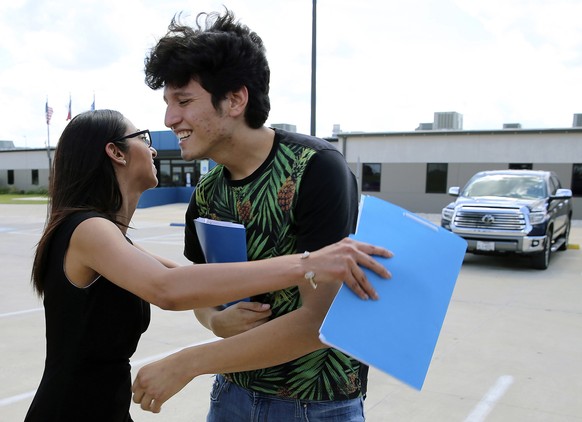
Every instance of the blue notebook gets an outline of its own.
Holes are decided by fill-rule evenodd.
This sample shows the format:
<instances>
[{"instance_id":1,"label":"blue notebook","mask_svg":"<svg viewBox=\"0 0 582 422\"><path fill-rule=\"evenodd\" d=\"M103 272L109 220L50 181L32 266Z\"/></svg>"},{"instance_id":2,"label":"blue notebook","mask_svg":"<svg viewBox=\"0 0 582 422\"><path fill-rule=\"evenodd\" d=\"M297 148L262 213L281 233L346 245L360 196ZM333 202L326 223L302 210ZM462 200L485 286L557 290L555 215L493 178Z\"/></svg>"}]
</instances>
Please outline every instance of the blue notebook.
<instances>
[{"instance_id":1,"label":"blue notebook","mask_svg":"<svg viewBox=\"0 0 582 422\"><path fill-rule=\"evenodd\" d=\"M207 263L246 262L247 258L246 229L242 224L215 220L199 217L194 220L197 235ZM232 302L225 305L229 306L237 302ZM246 297L245 301L251 300Z\"/></svg>"},{"instance_id":2,"label":"blue notebook","mask_svg":"<svg viewBox=\"0 0 582 422\"><path fill-rule=\"evenodd\" d=\"M247 259L246 230L243 224L208 219L199 217L194 220L197 234L200 243L207 263L245 262Z\"/></svg>"},{"instance_id":3,"label":"blue notebook","mask_svg":"<svg viewBox=\"0 0 582 422\"><path fill-rule=\"evenodd\" d=\"M321 341L420 390L423 386L445 316L464 257L467 245L464 239L404 209L375 197L363 195L360 206L360 215L356 233L352 238L386 247L394 253L394 258L376 258L393 274L391 279L384 279L367 270L366 274L381 298L377 301L359 299L348 287L342 286L330 308L320 330Z\"/></svg>"}]
</instances>

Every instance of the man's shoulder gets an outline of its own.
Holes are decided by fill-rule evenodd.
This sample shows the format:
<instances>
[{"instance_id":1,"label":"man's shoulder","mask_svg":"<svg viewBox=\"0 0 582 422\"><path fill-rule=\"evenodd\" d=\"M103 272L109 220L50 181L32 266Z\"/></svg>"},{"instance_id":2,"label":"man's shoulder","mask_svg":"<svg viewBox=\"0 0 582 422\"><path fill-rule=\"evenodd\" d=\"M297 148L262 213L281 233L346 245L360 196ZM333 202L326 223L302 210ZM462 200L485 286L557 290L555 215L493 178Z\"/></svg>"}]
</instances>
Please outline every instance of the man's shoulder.
<instances>
[{"instance_id":1,"label":"man's shoulder","mask_svg":"<svg viewBox=\"0 0 582 422\"><path fill-rule=\"evenodd\" d=\"M224 176L223 169L224 166L220 164L217 164L211 168L206 174L201 175L196 185L196 189L200 188L206 185L213 183L215 180Z\"/></svg>"},{"instance_id":2,"label":"man's shoulder","mask_svg":"<svg viewBox=\"0 0 582 422\"><path fill-rule=\"evenodd\" d=\"M339 152L331 143L321 138L305 134L293 132L289 132L281 129L274 129L280 143L293 144L300 145L306 147L311 148L317 151L331 150Z\"/></svg>"}]
</instances>

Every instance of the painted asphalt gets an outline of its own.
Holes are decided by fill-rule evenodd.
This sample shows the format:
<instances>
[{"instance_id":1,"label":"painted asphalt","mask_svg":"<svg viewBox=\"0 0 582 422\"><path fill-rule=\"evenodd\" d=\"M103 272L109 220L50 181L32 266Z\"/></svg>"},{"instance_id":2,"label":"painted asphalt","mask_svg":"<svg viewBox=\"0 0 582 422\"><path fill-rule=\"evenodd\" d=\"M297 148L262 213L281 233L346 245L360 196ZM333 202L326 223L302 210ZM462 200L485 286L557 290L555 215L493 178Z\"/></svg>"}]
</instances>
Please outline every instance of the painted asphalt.
<instances>
[{"instance_id":1,"label":"painted asphalt","mask_svg":"<svg viewBox=\"0 0 582 422\"><path fill-rule=\"evenodd\" d=\"M582 421L582 403L579 399L582 391L582 250L573 248L553 255L549 270L543 271L530 269L526 259L466 255L423 389L419 392L375 369L371 369L368 396L365 402L366 419L371 422L397 421L414 422L548 421L559 422ZM44 223L47 208L41 204L0 205L0 333L0 422L22 421L42 374L45 346L42 304L32 291L30 283L31 259ZM152 324L142 339L132 362L134 370L146 363L186 346L212 340L214 336L197 323L191 312L169 312L152 307ZM187 264L182 253L184 203L136 210L131 238L153 252ZM148 414L132 404L132 416L136 422L161 421L165 422L204 421L208 406L208 395L212 381L212 376L203 376L196 379L167 403L159 415ZM571 237L572 245L582 245L582 221L574 221ZM422 246L417 257L422 266Z\"/></svg>"}]
</instances>

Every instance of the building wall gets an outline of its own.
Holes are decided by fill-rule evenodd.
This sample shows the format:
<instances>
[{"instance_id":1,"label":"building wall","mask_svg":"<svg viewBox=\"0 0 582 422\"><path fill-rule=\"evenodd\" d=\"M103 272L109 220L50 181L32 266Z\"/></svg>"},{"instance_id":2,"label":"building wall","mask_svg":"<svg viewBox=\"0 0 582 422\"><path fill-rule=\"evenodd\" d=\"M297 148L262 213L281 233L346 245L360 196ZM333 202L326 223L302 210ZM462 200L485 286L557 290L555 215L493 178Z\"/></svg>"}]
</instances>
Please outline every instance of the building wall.
<instances>
[{"instance_id":1,"label":"building wall","mask_svg":"<svg viewBox=\"0 0 582 422\"><path fill-rule=\"evenodd\" d=\"M46 149L28 149L26 150L12 150L0 151L0 188L5 188L10 187L17 190L28 191L42 189L48 189L48 179L49 175L48 166L48 157ZM14 175L14 185L8 185L8 171L13 169ZM38 170L38 184L32 185L32 170ZM51 161L55 151L51 150Z\"/></svg>"},{"instance_id":2,"label":"building wall","mask_svg":"<svg viewBox=\"0 0 582 422\"><path fill-rule=\"evenodd\" d=\"M363 191L362 193L372 195L396 204L413 212L420 213L440 213L443 207L452 201L452 197L445 193L426 193L426 179L427 163L382 163L381 185L380 192L369 192ZM479 171L488 170L505 169L509 168L509 163L476 163L456 164L448 164L447 181L447 189L453 186L463 187L473 175ZM565 188L570 188L572 165L551 163L543 164L533 165L533 170L544 170L555 171ZM582 219L582 197L573 197L574 219ZM359 180L357 185L361 186L361 178L357 169L357 163L350 163L350 167Z\"/></svg>"},{"instance_id":3,"label":"building wall","mask_svg":"<svg viewBox=\"0 0 582 422\"><path fill-rule=\"evenodd\" d=\"M8 185L8 169L4 170L0 170L0 188L12 188L15 190L27 192L41 190L48 190L48 169L38 169L38 184L32 184L32 169L26 169L14 170L14 182L12 185Z\"/></svg>"},{"instance_id":4,"label":"building wall","mask_svg":"<svg viewBox=\"0 0 582 422\"><path fill-rule=\"evenodd\" d=\"M377 157L382 157L383 162L417 162L468 163L491 162L497 163L506 162L515 163L519 162L530 163L542 162L569 163L582 162L582 129L556 133L548 131L526 131L466 132L444 132L436 131L430 134L426 132L412 132L389 134L339 134L340 138L344 138L342 143L344 154L349 162L373 162L377 162Z\"/></svg>"},{"instance_id":5,"label":"building wall","mask_svg":"<svg viewBox=\"0 0 582 422\"><path fill-rule=\"evenodd\" d=\"M380 192L363 192L382 198L417 213L438 213L453 199L446 193L426 193L427 163L444 163L448 164L447 177L447 187L464 185L473 174L481 170L507 169L511 163L531 163L533 169L555 171L565 188L571 188L572 163L582 163L582 130L561 130L473 131L461 131L429 133L417 132L374 134L339 134L338 148L343 152L352 170L358 178L361 187L361 166L365 163L382 163ZM574 218L582 220L582 197L573 197L572 201L574 209Z\"/></svg>"},{"instance_id":6,"label":"building wall","mask_svg":"<svg viewBox=\"0 0 582 422\"><path fill-rule=\"evenodd\" d=\"M582 163L582 127L573 129L472 131L424 131L396 133L340 133L334 145L344 154L350 167L361 183L361 167L363 163L381 163L380 192L368 192L373 195L389 201L415 212L424 213L438 213L452 198L445 193L426 193L426 179L427 163L444 163L448 165L447 186L463 186L474 173L482 170L507 169L510 163L531 163L534 169L555 171L565 188L571 188L572 163ZM48 186L48 159L45 149L0 151L0 187L6 187L7 169L14 170L15 188L21 190L32 190ZM158 151L158 159L180 159L180 154L176 137L169 131L152 132L155 147ZM575 219L582 219L582 197L574 197L573 202ZM31 185L31 169L39 169L39 185Z\"/></svg>"}]
</instances>

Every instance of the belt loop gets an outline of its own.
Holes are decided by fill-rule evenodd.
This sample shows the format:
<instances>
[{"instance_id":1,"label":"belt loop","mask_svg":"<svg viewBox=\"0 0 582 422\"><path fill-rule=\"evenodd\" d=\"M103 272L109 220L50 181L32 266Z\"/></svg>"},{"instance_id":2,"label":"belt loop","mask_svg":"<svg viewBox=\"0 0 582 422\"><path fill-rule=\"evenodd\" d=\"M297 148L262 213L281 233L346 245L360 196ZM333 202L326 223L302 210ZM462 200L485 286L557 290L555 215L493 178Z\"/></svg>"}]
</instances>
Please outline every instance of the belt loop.
<instances>
[{"instance_id":1,"label":"belt loop","mask_svg":"<svg viewBox=\"0 0 582 422\"><path fill-rule=\"evenodd\" d=\"M307 404L298 399L294 399L295 405L295 418L302 421L304 420L302 415L305 415L306 418L306 409L305 411L303 410L307 408Z\"/></svg>"}]
</instances>

